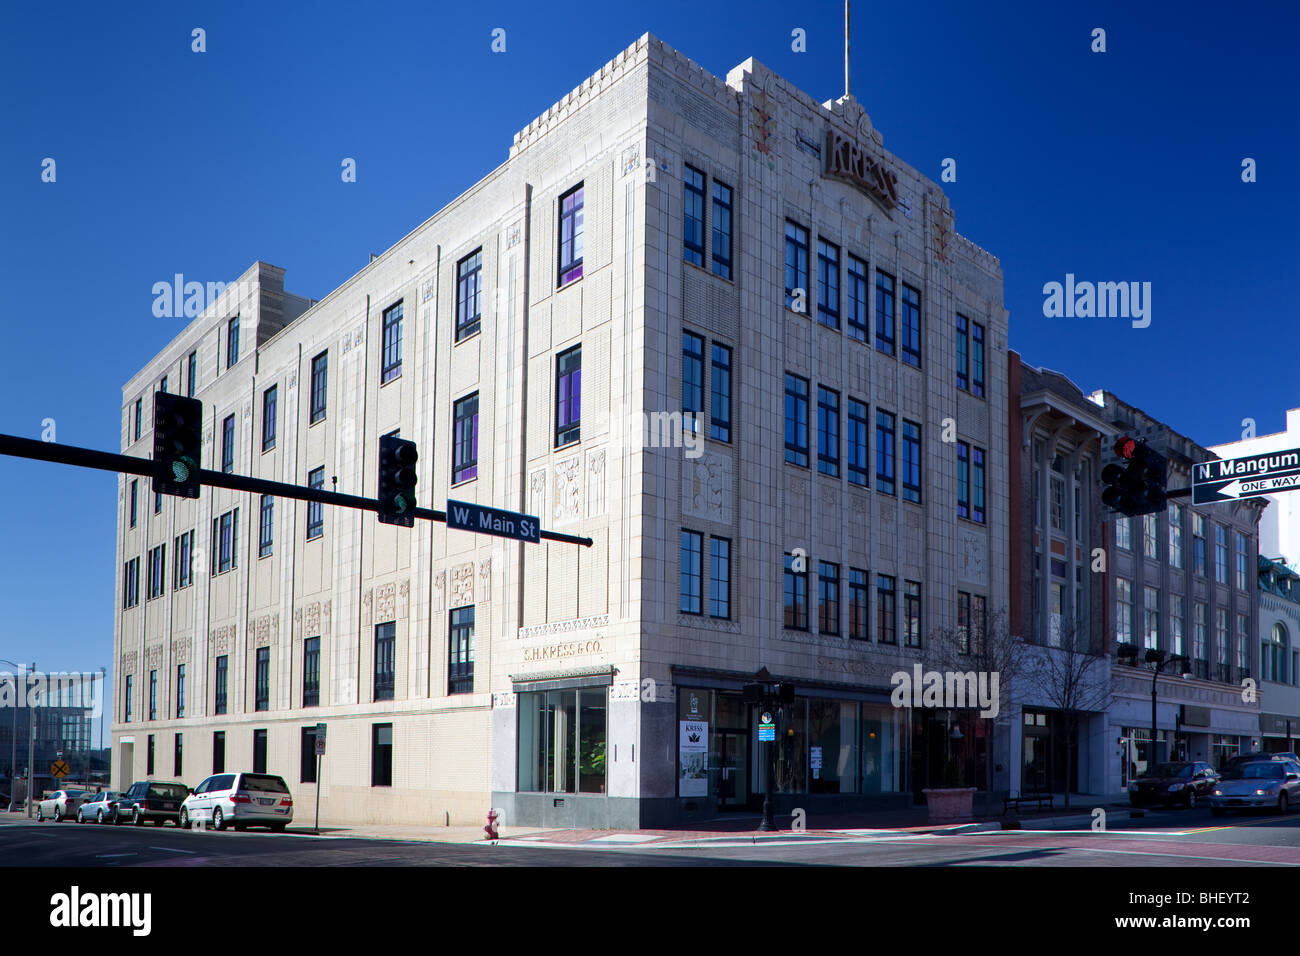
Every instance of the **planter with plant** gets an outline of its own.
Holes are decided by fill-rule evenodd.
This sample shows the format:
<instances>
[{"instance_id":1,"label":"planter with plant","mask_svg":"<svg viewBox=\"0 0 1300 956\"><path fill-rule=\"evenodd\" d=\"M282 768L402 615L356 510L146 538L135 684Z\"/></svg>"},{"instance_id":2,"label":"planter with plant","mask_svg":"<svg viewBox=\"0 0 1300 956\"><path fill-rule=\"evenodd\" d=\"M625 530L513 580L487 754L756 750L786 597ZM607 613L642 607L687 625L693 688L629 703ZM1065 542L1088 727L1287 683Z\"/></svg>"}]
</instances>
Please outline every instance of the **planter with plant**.
<instances>
[{"instance_id":1,"label":"planter with plant","mask_svg":"<svg viewBox=\"0 0 1300 956\"><path fill-rule=\"evenodd\" d=\"M949 759L945 767L943 778L943 787L922 789L926 798L930 822L958 822L969 821L973 815L973 798L976 788L964 786L963 774L956 759Z\"/></svg>"}]
</instances>

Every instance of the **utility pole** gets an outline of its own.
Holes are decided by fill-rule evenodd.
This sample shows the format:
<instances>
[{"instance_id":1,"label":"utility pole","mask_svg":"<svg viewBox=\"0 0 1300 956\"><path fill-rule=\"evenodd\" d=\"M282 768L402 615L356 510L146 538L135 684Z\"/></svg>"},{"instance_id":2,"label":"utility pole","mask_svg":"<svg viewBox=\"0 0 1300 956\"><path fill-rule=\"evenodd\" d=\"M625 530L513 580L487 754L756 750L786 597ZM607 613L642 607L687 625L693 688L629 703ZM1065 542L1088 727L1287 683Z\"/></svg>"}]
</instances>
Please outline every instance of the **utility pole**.
<instances>
[{"instance_id":1,"label":"utility pole","mask_svg":"<svg viewBox=\"0 0 1300 956\"><path fill-rule=\"evenodd\" d=\"M27 787L26 816L30 820L32 815L34 764L34 746L36 711L28 695L29 752L29 758L27 772ZM36 673L36 661L31 664L31 672Z\"/></svg>"}]
</instances>

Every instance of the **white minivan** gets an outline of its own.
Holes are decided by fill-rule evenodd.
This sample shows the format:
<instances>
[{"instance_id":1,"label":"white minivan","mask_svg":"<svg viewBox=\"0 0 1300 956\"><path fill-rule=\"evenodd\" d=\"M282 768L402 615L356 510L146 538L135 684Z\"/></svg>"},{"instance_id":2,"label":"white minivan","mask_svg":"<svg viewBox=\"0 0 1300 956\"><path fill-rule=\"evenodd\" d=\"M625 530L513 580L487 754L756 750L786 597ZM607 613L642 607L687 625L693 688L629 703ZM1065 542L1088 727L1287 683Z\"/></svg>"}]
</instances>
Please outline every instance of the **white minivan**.
<instances>
[{"instance_id":1,"label":"white minivan","mask_svg":"<svg viewBox=\"0 0 1300 956\"><path fill-rule=\"evenodd\" d=\"M221 831L229 823L238 831L248 826L265 826L280 832L293 820L293 801L285 781L277 775L242 772L215 774L202 781L180 806L180 826L188 829L194 824L207 825Z\"/></svg>"}]
</instances>

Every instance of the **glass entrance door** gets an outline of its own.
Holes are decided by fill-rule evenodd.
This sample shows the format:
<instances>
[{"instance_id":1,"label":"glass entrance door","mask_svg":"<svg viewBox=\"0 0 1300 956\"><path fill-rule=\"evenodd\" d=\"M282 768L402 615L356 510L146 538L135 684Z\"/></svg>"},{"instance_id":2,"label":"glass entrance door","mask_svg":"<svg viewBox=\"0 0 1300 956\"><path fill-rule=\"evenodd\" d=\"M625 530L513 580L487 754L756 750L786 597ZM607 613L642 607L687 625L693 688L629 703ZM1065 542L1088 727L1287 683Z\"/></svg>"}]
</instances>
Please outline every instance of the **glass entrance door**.
<instances>
[{"instance_id":1,"label":"glass entrance door","mask_svg":"<svg viewBox=\"0 0 1300 956\"><path fill-rule=\"evenodd\" d=\"M717 793L719 809L745 808L749 798L748 779L748 754L749 746L748 733L721 730L718 734L718 768Z\"/></svg>"}]
</instances>

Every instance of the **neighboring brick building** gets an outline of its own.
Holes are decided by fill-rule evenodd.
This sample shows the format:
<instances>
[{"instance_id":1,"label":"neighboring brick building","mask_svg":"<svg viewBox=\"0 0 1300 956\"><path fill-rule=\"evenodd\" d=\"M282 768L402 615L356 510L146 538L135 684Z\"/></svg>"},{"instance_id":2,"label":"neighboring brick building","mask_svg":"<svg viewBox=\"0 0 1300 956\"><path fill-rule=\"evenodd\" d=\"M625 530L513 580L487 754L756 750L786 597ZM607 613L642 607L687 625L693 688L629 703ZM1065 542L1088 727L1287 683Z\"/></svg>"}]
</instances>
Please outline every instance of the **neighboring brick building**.
<instances>
[{"instance_id":1,"label":"neighboring brick building","mask_svg":"<svg viewBox=\"0 0 1300 956\"><path fill-rule=\"evenodd\" d=\"M377 437L396 430L419 444L420 503L440 507L450 497L539 515L545 528L593 537L595 546L513 544L418 521L414 531L381 525L368 513L275 500L268 515L255 495L206 490L197 502L164 499L157 515L142 479L131 523L131 477L120 483L114 785L145 774L146 737L164 757L154 773L195 783L216 766L283 774L303 807L313 799L312 727L328 724L321 816L342 821L477 823L493 805L507 823L636 827L755 805L764 783L755 710L741 699L741 684L761 668L800 689L783 722L777 783L801 807L897 802L939 778L954 722L967 730L959 755L976 785L991 788L990 734L970 713L916 713L889 705L890 674L922 660L930 632L1008 605L1007 321L998 260L958 235L941 188L890 154L855 99L819 103L751 59L720 80L647 34L516 136L508 161L316 304L282 292L282 270L257 262L242 288L213 304L123 388L124 452L149 453L151 395L165 376L184 393L196 378L208 428L204 465L374 496ZM146 587L157 547L169 552L159 597L123 600ZM199 559L190 584L172 576L178 546ZM230 354L232 319L248 345ZM669 426L687 424L647 440L642 425Z\"/></svg>"}]
</instances>

